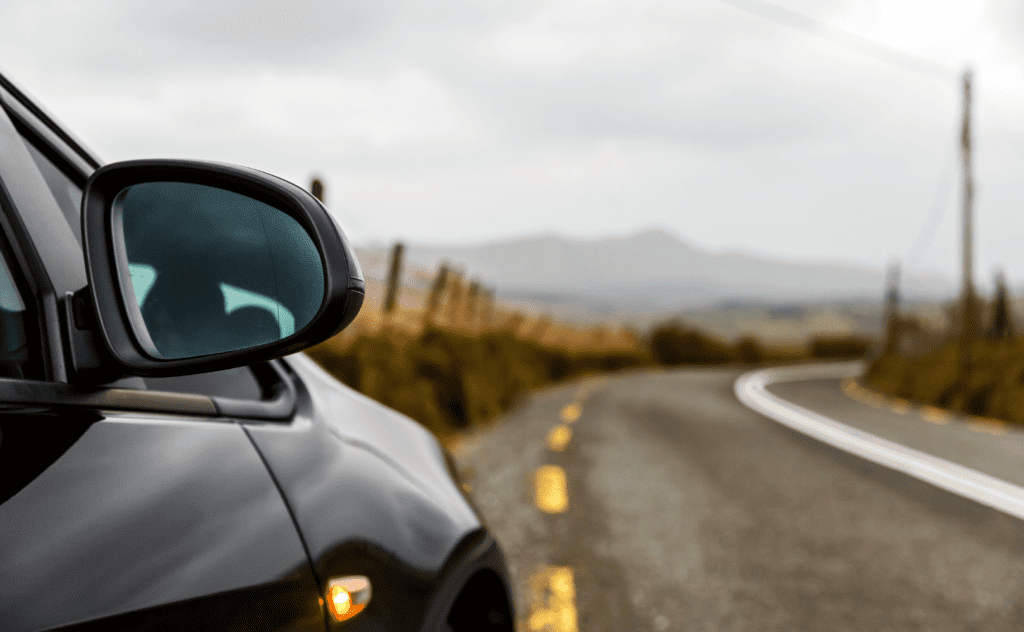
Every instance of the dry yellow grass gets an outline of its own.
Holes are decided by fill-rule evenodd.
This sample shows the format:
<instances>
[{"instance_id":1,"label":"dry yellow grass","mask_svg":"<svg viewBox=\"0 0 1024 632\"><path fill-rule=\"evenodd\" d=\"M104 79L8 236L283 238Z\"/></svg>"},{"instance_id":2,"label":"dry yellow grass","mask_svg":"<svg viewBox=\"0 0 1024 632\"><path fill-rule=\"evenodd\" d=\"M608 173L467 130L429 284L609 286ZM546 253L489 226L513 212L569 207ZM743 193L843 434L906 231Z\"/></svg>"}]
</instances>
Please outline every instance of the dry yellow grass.
<instances>
[{"instance_id":1,"label":"dry yellow grass","mask_svg":"<svg viewBox=\"0 0 1024 632\"><path fill-rule=\"evenodd\" d=\"M366 300L357 320L339 335L309 350L308 354L345 383L372 398L419 421L444 440L464 429L494 417L531 389L583 375L658 364L757 363L768 361L790 361L806 357L810 346L766 347L756 338L747 336L736 345L672 323L657 328L649 339L621 325L584 325L557 321L547 315L519 312L514 305L494 300L479 284L468 284L459 272L443 269L432 278L423 273L398 291L393 309L385 315L381 306L384 289L380 282L368 279Z\"/></svg>"},{"instance_id":2,"label":"dry yellow grass","mask_svg":"<svg viewBox=\"0 0 1024 632\"><path fill-rule=\"evenodd\" d=\"M886 394L900 397L936 408L1024 424L1024 342L1018 340L1009 342L979 341L972 346L972 372L968 380L961 366L960 349L953 343L946 344L933 351L914 358L906 358L891 354L878 357L867 370L866 381L871 387Z\"/></svg>"}]
</instances>

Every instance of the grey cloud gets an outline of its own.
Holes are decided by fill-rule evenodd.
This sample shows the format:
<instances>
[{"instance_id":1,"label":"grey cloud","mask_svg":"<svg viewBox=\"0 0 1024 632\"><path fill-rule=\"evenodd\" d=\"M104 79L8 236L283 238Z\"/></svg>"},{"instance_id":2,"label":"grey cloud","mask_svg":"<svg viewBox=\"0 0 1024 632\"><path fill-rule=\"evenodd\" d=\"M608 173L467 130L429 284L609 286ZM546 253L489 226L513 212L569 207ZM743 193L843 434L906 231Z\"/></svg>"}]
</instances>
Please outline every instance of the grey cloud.
<instances>
[{"instance_id":1,"label":"grey cloud","mask_svg":"<svg viewBox=\"0 0 1024 632\"><path fill-rule=\"evenodd\" d=\"M413 30L423 48L417 50L417 60L447 84L463 102L499 133L509 136L622 137L690 143L733 144L785 141L833 131L858 115L855 97L836 93L813 77L796 77L784 52L792 33L785 28L750 16L725 5L667 5L672 7L671 15L660 17L677 20L682 34L677 45L650 54L623 59L599 52L559 69L516 67L481 52L500 29L515 23L511 15L504 21L488 21L489 29L465 30L465 23L447 27L443 36L431 38L427 27ZM833 45L804 37L797 45L828 52Z\"/></svg>"},{"instance_id":2,"label":"grey cloud","mask_svg":"<svg viewBox=\"0 0 1024 632\"><path fill-rule=\"evenodd\" d=\"M405 0L279 2L271 0L236 3L187 0L175 3L110 1L96 4L87 15L93 20L75 31L77 38L88 32L90 44L65 63L69 73L86 72L118 85L130 80L144 86L170 76L206 75L234 71L248 74L261 67L279 72L332 72L355 76L382 76L401 66L423 66L499 136L629 137L698 143L727 144L787 140L825 132L846 106L812 85L795 85L782 69L786 61L759 60L747 68L737 50L777 51L790 32L725 5L664 3L652 6L650 19L676 21L682 32L678 46L636 58L616 59L599 51L568 67L552 70L513 67L487 54L487 44L507 27L527 23L548 5L538 2L444 0L411 3Z\"/></svg>"},{"instance_id":3,"label":"grey cloud","mask_svg":"<svg viewBox=\"0 0 1024 632\"><path fill-rule=\"evenodd\" d=\"M535 134L586 138L601 137L626 137L661 140L668 142L728 144L790 140L824 132L828 129L829 116L813 101L766 76L667 76L606 73L601 76L575 76L546 81L524 81L501 92L489 91L486 97L492 101L492 111L504 111L507 117Z\"/></svg>"},{"instance_id":4,"label":"grey cloud","mask_svg":"<svg viewBox=\"0 0 1024 632\"><path fill-rule=\"evenodd\" d=\"M685 53L660 59L639 60L631 64L606 65L599 63L561 73L525 72L490 66L448 74L449 82L462 100L504 134L585 138L622 137L662 140L668 142L724 144L775 142L834 132L858 115L857 100L810 81L800 81L769 65L736 70L716 56Z\"/></svg>"},{"instance_id":5,"label":"grey cloud","mask_svg":"<svg viewBox=\"0 0 1024 632\"><path fill-rule=\"evenodd\" d=\"M282 2L273 0L254 0L250 2L227 2L188 0L179 2L111 0L90 3L87 11L73 4L57 3L30 5L0 1L0 12L19 15L24 23L9 38L27 37L57 40L59 45L37 53L62 57L60 67L69 74L87 72L102 77L149 81L171 74L222 72L226 69L281 68L328 68L347 53L377 39L404 16L408 0Z\"/></svg>"},{"instance_id":6,"label":"grey cloud","mask_svg":"<svg viewBox=\"0 0 1024 632\"><path fill-rule=\"evenodd\" d=\"M1024 53L1024 5L1018 0L990 0L987 7L991 23L1006 37L1015 44L1020 51Z\"/></svg>"},{"instance_id":7,"label":"grey cloud","mask_svg":"<svg viewBox=\"0 0 1024 632\"><path fill-rule=\"evenodd\" d=\"M121 22L152 34L158 34L170 40L226 56L249 56L252 61L274 62L280 59L316 53L323 45L340 46L373 36L400 14L407 3L403 0L377 0L373 2L283 2L279 0L255 0L243 3L228 3L190 0L185 2L126 3Z\"/></svg>"}]
</instances>

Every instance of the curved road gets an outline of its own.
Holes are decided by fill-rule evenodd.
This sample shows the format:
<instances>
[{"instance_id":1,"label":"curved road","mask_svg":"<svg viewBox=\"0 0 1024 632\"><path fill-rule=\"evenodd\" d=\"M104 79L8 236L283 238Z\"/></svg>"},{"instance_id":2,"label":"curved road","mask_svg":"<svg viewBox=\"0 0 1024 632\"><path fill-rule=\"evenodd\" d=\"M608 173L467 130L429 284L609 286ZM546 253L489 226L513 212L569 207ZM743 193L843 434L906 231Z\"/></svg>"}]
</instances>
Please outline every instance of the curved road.
<instances>
[{"instance_id":1,"label":"curved road","mask_svg":"<svg viewBox=\"0 0 1024 632\"><path fill-rule=\"evenodd\" d=\"M732 393L739 370L688 369L600 378L542 391L489 427L461 440L452 450L472 496L506 550L514 580L520 629L564 632L617 630L1006 630L1024 627L1024 522L815 441L747 409ZM908 442L941 425L919 421L904 407L882 407L834 379L771 386L774 394L799 400L803 407L887 432L897 427ZM971 433L954 422L942 424L942 432L968 435L967 448L956 448L982 464L988 449L999 453L999 472L1009 472L1021 452L999 448L1019 439L1003 430ZM924 438L942 449L960 439Z\"/></svg>"}]
</instances>

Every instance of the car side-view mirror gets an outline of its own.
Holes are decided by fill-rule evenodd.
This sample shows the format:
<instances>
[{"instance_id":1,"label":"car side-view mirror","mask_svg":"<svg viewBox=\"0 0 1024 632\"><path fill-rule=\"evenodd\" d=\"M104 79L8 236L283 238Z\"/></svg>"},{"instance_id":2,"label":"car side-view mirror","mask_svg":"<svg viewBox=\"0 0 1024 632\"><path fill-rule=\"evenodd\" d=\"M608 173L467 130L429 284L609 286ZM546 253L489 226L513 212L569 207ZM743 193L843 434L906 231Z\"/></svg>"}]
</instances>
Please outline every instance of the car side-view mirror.
<instances>
[{"instance_id":1,"label":"car side-view mirror","mask_svg":"<svg viewBox=\"0 0 1024 632\"><path fill-rule=\"evenodd\" d=\"M255 170L222 164L171 160L117 162L97 170L87 182L82 203L82 232L95 327L122 375L160 376L216 370L288 355L328 338L353 321L362 303L365 286L358 263L343 233L316 198L296 185Z\"/></svg>"}]
</instances>

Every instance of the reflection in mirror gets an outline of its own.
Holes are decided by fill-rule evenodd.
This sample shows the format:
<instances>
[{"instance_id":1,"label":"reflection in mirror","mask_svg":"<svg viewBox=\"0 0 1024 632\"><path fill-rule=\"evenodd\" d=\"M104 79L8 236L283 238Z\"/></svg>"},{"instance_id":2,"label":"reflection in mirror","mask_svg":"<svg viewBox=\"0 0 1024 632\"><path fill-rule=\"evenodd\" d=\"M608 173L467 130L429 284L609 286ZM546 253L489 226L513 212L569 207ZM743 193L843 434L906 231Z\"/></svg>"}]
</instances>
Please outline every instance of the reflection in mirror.
<instances>
[{"instance_id":1,"label":"reflection in mirror","mask_svg":"<svg viewBox=\"0 0 1024 632\"><path fill-rule=\"evenodd\" d=\"M254 347L289 337L312 320L324 300L324 279L322 263L314 242L296 220L276 208L240 194L204 185L172 182L152 182L130 186L119 193L114 202L113 225L122 290L137 336L147 352L158 358L181 359Z\"/></svg>"}]
</instances>

